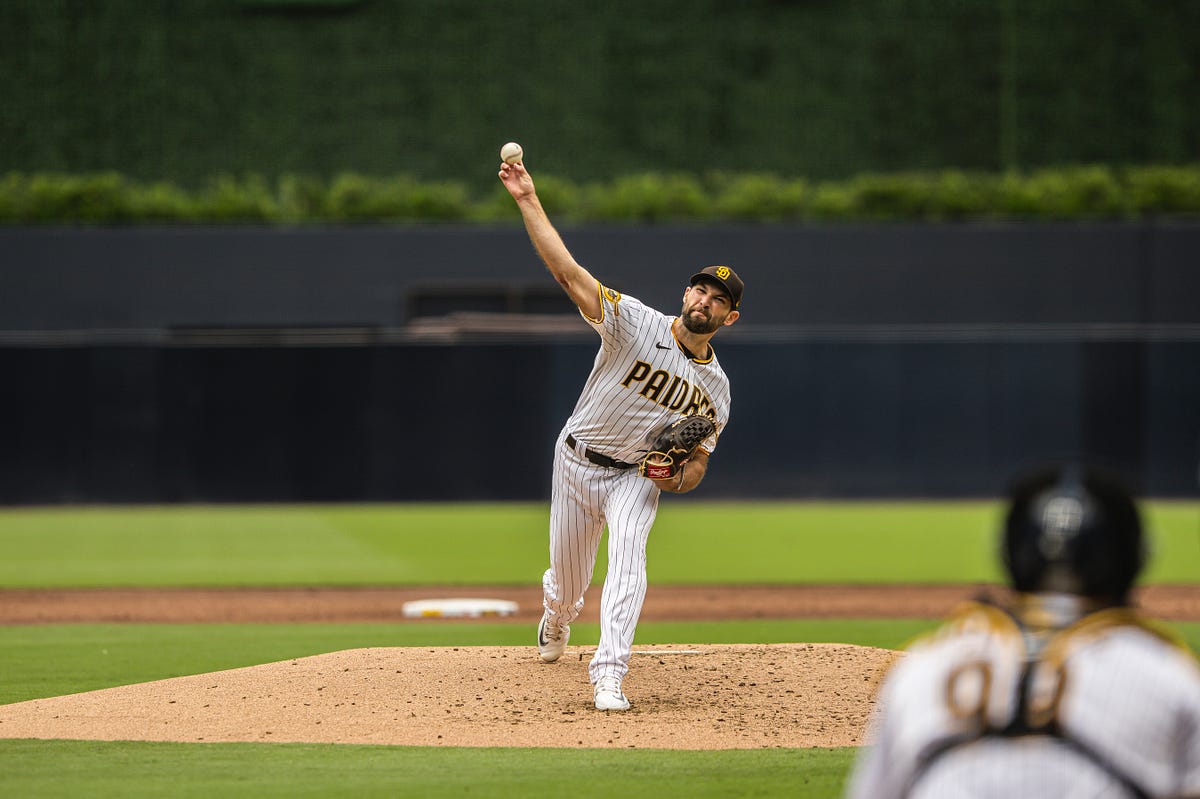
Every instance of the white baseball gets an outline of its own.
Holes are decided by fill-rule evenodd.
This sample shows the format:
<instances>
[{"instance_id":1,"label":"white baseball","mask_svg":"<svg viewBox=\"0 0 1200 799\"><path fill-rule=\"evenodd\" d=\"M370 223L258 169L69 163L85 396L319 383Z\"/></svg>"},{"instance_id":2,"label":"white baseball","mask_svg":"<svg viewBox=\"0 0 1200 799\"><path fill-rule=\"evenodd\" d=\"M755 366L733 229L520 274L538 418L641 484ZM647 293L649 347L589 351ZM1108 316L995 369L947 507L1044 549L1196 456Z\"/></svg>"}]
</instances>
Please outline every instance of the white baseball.
<instances>
[{"instance_id":1,"label":"white baseball","mask_svg":"<svg viewBox=\"0 0 1200 799\"><path fill-rule=\"evenodd\" d=\"M512 165L523 160L523 149L517 142L508 142L502 146L500 153L501 159L506 163Z\"/></svg>"}]
</instances>

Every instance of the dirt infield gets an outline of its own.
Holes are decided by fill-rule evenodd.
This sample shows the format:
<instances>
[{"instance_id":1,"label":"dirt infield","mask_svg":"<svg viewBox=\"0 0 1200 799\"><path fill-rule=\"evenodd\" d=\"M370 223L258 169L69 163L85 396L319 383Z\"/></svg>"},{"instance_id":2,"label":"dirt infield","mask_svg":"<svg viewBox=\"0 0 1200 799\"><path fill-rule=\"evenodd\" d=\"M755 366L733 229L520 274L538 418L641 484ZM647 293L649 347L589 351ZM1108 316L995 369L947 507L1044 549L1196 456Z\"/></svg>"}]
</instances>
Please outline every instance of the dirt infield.
<instances>
[{"instance_id":1,"label":"dirt infield","mask_svg":"<svg viewBox=\"0 0 1200 799\"><path fill-rule=\"evenodd\" d=\"M586 670L591 649L570 647L564 658L553 664L541 663L532 647L394 648L358 649L264 665L0 706L0 737L114 740L309 742L438 746L509 746L700 749L844 746L859 744L878 678L896 654L885 650L829 644L652 647L635 650L625 688L633 707L622 714L594 710Z\"/></svg>"},{"instance_id":2,"label":"dirt infield","mask_svg":"<svg viewBox=\"0 0 1200 799\"><path fill-rule=\"evenodd\" d=\"M519 610L511 619L515 623L536 623L541 613L540 586L523 587L503 586L389 588L161 588L41 590L0 589L0 624L88 623L107 622L192 623L217 622L403 622L403 603L419 599L460 597L501 599L516 602ZM940 618L960 601L982 594L1004 597L1002 588L984 585L848 585L650 586L641 618L648 621L683 621L798 618ZM1135 602L1151 616L1168 620L1200 620L1200 586L1151 586L1137 591ZM598 595L593 588L580 620L595 623L598 619Z\"/></svg>"},{"instance_id":3,"label":"dirt infield","mask_svg":"<svg viewBox=\"0 0 1200 799\"><path fill-rule=\"evenodd\" d=\"M0 706L0 738L61 738L107 740L315 742L439 746L514 746L691 749L854 746L861 743L880 678L900 654L886 650L837 644L798 643L765 645L683 645L636 647L625 688L634 706L624 714L594 711L586 668L593 649L575 645L555 664L542 664L533 647L421 647L356 649L262 665ZM540 615L539 588L256 589L0 590L0 624L35 624L70 622L335 622L368 621L440 624L441 619L403 619L403 602L417 599L472 597L517 601L518 613L500 620L533 626ZM666 586L650 588L643 614L644 620L679 620L832 617L939 617L962 600L983 593L1002 594L995 586ZM1137 603L1151 616L1175 620L1200 620L1200 588L1152 587L1138 592ZM596 621L595 598L582 621Z\"/></svg>"}]
</instances>

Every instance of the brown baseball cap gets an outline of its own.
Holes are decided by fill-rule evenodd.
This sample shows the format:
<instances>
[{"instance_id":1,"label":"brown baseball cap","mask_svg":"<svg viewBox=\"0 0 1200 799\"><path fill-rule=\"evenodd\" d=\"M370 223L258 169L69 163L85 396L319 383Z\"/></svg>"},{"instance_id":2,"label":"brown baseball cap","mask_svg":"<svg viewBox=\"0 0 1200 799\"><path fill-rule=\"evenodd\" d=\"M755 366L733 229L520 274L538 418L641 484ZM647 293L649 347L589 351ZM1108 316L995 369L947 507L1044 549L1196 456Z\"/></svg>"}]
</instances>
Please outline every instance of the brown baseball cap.
<instances>
[{"instance_id":1,"label":"brown baseball cap","mask_svg":"<svg viewBox=\"0 0 1200 799\"><path fill-rule=\"evenodd\" d=\"M744 287L743 281L730 267L722 265L713 265L702 269L691 277L689 285L695 285L700 279L708 279L725 289L732 299L732 309L736 310L740 304Z\"/></svg>"}]
</instances>

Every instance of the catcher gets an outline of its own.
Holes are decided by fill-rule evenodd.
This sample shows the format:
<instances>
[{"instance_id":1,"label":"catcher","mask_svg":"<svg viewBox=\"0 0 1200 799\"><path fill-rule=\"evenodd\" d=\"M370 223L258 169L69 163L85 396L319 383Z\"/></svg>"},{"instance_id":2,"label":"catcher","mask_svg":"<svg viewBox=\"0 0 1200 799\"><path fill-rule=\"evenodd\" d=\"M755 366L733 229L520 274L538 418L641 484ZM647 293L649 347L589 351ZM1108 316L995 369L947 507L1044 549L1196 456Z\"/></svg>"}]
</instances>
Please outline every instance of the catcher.
<instances>
[{"instance_id":1,"label":"catcher","mask_svg":"<svg viewBox=\"0 0 1200 799\"><path fill-rule=\"evenodd\" d=\"M706 474L708 459L730 414L729 382L709 342L719 329L736 322L744 284L729 266L708 266L690 277L679 316L668 316L604 285L574 260L545 214L523 163L500 165L499 177L520 209L529 238L548 269L600 338L600 347L583 391L556 442L551 499L549 566L543 577L543 613L537 637L540 658L546 662L558 661L568 644L571 622L579 616L592 577L603 529L608 526L608 569L600 602L600 639L588 669L597 710L624 711L631 706L623 691L636 627L646 592L646 545L662 491L681 493L694 489Z\"/></svg>"},{"instance_id":2,"label":"catcher","mask_svg":"<svg viewBox=\"0 0 1200 799\"><path fill-rule=\"evenodd\" d=\"M1131 593L1146 556L1142 524L1135 498L1119 480L1094 467L1072 464L1043 468L1019 478L1011 489L999 545L1012 594L1007 600L966 603L942 628L913 644L884 680L871 729L872 744L860 751L846 795L852 799L929 799L935 797L1020 797L1024 799L1171 797L1200 797L1200 669L1192 652L1138 613Z\"/></svg>"}]
</instances>

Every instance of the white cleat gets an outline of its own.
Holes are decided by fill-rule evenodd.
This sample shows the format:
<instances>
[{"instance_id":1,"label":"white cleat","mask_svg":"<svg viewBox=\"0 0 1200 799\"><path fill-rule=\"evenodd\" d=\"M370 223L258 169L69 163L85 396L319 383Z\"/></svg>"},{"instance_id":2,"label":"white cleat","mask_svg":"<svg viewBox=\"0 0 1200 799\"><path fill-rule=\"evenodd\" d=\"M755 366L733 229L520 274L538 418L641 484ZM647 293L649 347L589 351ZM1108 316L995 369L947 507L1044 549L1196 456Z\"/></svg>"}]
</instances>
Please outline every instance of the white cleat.
<instances>
[{"instance_id":1,"label":"white cleat","mask_svg":"<svg viewBox=\"0 0 1200 799\"><path fill-rule=\"evenodd\" d=\"M570 634L569 625L560 626L552 621L548 613L544 613L538 627L537 642L540 656L543 661L548 663L556 661L563 653L569 640Z\"/></svg>"},{"instance_id":2,"label":"white cleat","mask_svg":"<svg viewBox=\"0 0 1200 799\"><path fill-rule=\"evenodd\" d=\"M607 711L609 710L622 711L630 709L630 701L623 695L622 690L621 680L614 676L606 676L600 678L595 685L595 709Z\"/></svg>"}]
</instances>

